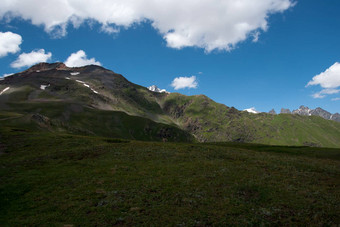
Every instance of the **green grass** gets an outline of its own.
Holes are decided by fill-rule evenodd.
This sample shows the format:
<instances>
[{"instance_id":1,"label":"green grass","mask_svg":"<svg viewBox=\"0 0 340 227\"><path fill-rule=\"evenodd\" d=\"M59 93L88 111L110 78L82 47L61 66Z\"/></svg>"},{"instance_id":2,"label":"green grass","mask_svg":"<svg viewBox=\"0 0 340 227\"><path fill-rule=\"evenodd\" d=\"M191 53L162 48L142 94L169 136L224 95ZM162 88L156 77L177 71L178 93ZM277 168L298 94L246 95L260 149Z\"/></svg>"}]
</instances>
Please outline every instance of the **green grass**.
<instances>
[{"instance_id":1,"label":"green grass","mask_svg":"<svg viewBox=\"0 0 340 227\"><path fill-rule=\"evenodd\" d=\"M253 225L270 225L331 226L340 224L340 168L339 149L299 147L269 146L257 144L225 143L214 143L206 144L143 142L108 138L63 134L41 133L26 129L1 126L0 131L0 220L1 226L62 226L68 224L76 226L97 226L128 225L160 226Z\"/></svg>"},{"instance_id":2,"label":"green grass","mask_svg":"<svg viewBox=\"0 0 340 227\"><path fill-rule=\"evenodd\" d=\"M35 131L42 131L70 133L86 135L91 135L149 141L161 141L164 139L168 141L187 142L195 141L193 136L189 133L182 130L175 126L154 122L147 118L135 116L131 116L123 112L100 110L80 105L76 103L54 102L48 102L44 103L31 101L32 102L13 102L6 104L10 107L9 110L15 110L15 112L4 111L0 111L0 120L3 118L8 121L3 121L3 126L14 127L24 127L28 129L35 129ZM48 119L44 121L37 120L33 116L38 114Z\"/></svg>"},{"instance_id":3,"label":"green grass","mask_svg":"<svg viewBox=\"0 0 340 227\"><path fill-rule=\"evenodd\" d=\"M187 96L176 93L172 93L162 99L162 105L165 112L169 115L173 117L179 126L195 135L199 141L207 142L222 142L227 141L231 142L235 141L242 142L260 143L274 145L289 145L304 146L302 145L329 147L340 147L340 123L334 121L326 120L320 117L312 116L303 116L292 114L285 114L273 115L264 113L258 114L254 114L238 111L234 108L230 108L222 104L217 103L203 95Z\"/></svg>"}]
</instances>

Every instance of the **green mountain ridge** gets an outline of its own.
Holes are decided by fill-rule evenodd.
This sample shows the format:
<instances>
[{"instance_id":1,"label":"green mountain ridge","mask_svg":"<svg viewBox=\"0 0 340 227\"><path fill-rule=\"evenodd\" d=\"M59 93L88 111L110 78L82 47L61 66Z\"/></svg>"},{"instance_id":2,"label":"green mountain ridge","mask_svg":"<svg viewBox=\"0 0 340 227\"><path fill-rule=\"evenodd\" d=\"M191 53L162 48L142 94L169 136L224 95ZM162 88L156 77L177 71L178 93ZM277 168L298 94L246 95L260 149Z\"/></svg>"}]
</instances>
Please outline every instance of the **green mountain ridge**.
<instances>
[{"instance_id":1,"label":"green mountain ridge","mask_svg":"<svg viewBox=\"0 0 340 227\"><path fill-rule=\"evenodd\" d=\"M313 116L305 116L285 114L273 115L264 113L252 114L215 102L204 95L187 96L177 93L159 93L150 91L146 88L130 82L122 76L102 67L93 65L75 68L68 68L62 63L40 63L20 73L9 76L0 81L0 92L8 88L0 97L0 123L8 127L24 127L36 130L42 130L140 140L178 141L221 142L231 141L236 142L261 143L275 145L296 145L334 147L340 147L340 123Z\"/></svg>"}]
</instances>

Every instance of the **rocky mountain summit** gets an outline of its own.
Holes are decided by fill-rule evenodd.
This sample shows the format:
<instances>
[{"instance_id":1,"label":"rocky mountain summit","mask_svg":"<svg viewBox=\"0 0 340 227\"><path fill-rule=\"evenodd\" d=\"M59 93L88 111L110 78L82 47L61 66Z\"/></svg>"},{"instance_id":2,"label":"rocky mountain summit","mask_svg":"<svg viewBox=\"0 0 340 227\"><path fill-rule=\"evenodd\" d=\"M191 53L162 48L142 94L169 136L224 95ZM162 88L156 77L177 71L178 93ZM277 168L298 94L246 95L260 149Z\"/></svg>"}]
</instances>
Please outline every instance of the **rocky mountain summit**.
<instances>
[{"instance_id":1,"label":"rocky mountain summit","mask_svg":"<svg viewBox=\"0 0 340 227\"><path fill-rule=\"evenodd\" d=\"M279 113L284 114L291 114L291 111L289 109L281 108L281 112Z\"/></svg>"},{"instance_id":2,"label":"rocky mountain summit","mask_svg":"<svg viewBox=\"0 0 340 227\"><path fill-rule=\"evenodd\" d=\"M250 108L242 110L245 111L249 113L251 113L256 114L261 113L254 108L256 107L252 107Z\"/></svg>"},{"instance_id":3,"label":"rocky mountain summit","mask_svg":"<svg viewBox=\"0 0 340 227\"><path fill-rule=\"evenodd\" d=\"M276 115L276 111L273 109L268 112L270 114Z\"/></svg>"},{"instance_id":4,"label":"rocky mountain summit","mask_svg":"<svg viewBox=\"0 0 340 227\"><path fill-rule=\"evenodd\" d=\"M332 114L329 112L319 107L315 109L311 109L305 106L301 105L298 109L291 111L288 109L281 108L281 114L296 114L304 116L318 116L323 118L327 120L331 120L335 121L340 122L340 114L338 113Z\"/></svg>"}]
</instances>

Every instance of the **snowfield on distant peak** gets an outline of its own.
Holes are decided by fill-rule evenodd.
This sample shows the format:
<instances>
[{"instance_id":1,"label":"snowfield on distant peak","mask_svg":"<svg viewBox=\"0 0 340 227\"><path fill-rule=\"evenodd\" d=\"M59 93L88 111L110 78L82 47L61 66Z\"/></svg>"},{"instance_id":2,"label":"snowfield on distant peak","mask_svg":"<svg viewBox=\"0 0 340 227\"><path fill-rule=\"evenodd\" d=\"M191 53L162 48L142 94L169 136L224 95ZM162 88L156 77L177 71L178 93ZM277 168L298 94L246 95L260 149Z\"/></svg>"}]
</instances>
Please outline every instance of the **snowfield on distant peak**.
<instances>
[{"instance_id":1,"label":"snowfield on distant peak","mask_svg":"<svg viewBox=\"0 0 340 227\"><path fill-rule=\"evenodd\" d=\"M252 107L252 108L242 110L247 112L250 113L256 114L261 113L254 108L256 107Z\"/></svg>"},{"instance_id":2,"label":"snowfield on distant peak","mask_svg":"<svg viewBox=\"0 0 340 227\"><path fill-rule=\"evenodd\" d=\"M166 89L161 89L156 86L157 85L153 85L149 87L146 88L149 90L153 92L162 93L166 93L170 94L171 93L165 90Z\"/></svg>"},{"instance_id":3,"label":"snowfield on distant peak","mask_svg":"<svg viewBox=\"0 0 340 227\"><path fill-rule=\"evenodd\" d=\"M72 76L78 75L81 73L79 72L71 72L70 75L74 75Z\"/></svg>"}]
</instances>

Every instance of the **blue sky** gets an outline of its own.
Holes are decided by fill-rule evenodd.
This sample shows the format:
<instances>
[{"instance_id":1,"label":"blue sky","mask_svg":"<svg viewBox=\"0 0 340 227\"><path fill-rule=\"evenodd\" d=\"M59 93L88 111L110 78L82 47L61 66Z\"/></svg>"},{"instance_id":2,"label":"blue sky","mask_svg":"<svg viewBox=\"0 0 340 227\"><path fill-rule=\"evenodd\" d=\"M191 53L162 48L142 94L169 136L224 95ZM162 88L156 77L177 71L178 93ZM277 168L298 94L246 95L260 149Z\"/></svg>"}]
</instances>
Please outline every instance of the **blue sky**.
<instances>
[{"instance_id":1,"label":"blue sky","mask_svg":"<svg viewBox=\"0 0 340 227\"><path fill-rule=\"evenodd\" d=\"M119 15L111 19L109 24L100 16L91 17L85 14L86 10L75 11L79 18L71 23L68 15L59 19L59 12L49 14L51 18L46 19L43 11L39 17L39 10L35 11L28 8L19 9L19 2L14 0L14 9L4 3L0 3L0 33L11 32L21 36L20 49L1 55L1 42L0 46L0 75L22 71L29 66L13 68L13 64L22 54L43 49L45 54L51 53L51 57L45 60L49 62L64 61L73 53L83 50L89 59L93 58L103 66L123 75L129 80L143 86L149 86L154 84L171 92L178 92L188 95L204 94L217 102L240 109L254 107L260 111L266 112L273 108L278 112L282 108L297 109L301 104L312 108L321 107L333 113L340 112L339 88L340 72L337 64L340 60L340 1L336 0L258 0L258 2L270 2L254 13L250 10L255 7L247 7L239 14L226 17L217 13L221 20L220 24L204 24L204 18L197 24L186 18L178 6L169 5L170 16L162 16L164 10L156 6L150 12L139 6L126 6L135 10L133 16ZM175 78L196 76L197 87L175 90L171 84ZM233 25L243 12L244 21L249 21L249 30L236 32L229 34L229 29L219 29ZM67 23L67 27L62 23L55 25L58 20ZM258 40L254 43L257 31L259 33ZM139 14L146 15L144 19L140 19ZM254 22L256 18L259 18L259 25ZM217 37L224 42L215 42ZM243 0L245 5L252 1ZM305 87L315 77L311 85ZM211 13L218 9L212 7ZM281 4L272 8L274 3ZM186 7L191 6L189 0ZM88 18L82 21L82 16ZM183 39L188 34L189 39ZM195 6L198 13L200 8ZM249 13L254 16L248 18ZM263 19L267 24L263 25Z\"/></svg>"}]
</instances>

